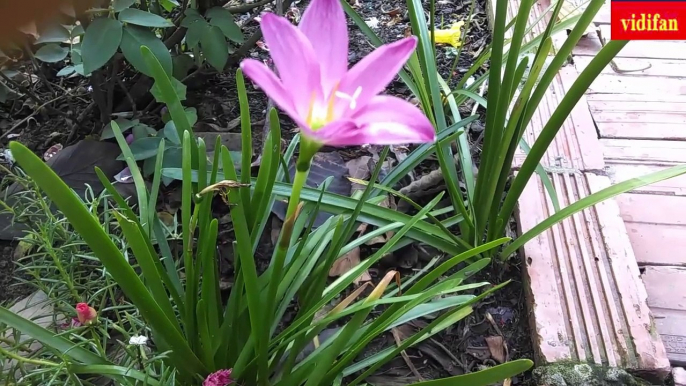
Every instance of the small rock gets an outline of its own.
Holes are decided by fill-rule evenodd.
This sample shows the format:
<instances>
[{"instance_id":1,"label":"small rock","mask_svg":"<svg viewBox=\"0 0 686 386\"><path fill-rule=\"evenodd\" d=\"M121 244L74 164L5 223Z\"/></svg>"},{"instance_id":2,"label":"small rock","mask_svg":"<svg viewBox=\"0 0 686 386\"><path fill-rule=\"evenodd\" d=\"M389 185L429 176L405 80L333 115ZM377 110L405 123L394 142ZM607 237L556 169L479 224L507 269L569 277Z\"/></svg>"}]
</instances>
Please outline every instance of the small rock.
<instances>
[{"instance_id":1,"label":"small rock","mask_svg":"<svg viewBox=\"0 0 686 386\"><path fill-rule=\"evenodd\" d=\"M58 324L62 323L67 319L62 315L54 315L54 310L52 305L46 294L42 291L37 291L32 294L17 302L8 310L19 316L29 320L38 325L44 328L49 328L54 322ZM33 339L27 348L33 352L41 348L41 343ZM15 366L16 360L5 361L5 365L2 369L4 373ZM15 336L12 329L8 329L2 337L13 342ZM28 335L18 334L19 336L19 343L23 343L31 339ZM3 348L9 347L2 343Z\"/></svg>"},{"instance_id":2,"label":"small rock","mask_svg":"<svg viewBox=\"0 0 686 386\"><path fill-rule=\"evenodd\" d=\"M683 369L685 368L678 367L674 367L672 371L673 380L675 386L686 386L686 370Z\"/></svg>"}]
</instances>

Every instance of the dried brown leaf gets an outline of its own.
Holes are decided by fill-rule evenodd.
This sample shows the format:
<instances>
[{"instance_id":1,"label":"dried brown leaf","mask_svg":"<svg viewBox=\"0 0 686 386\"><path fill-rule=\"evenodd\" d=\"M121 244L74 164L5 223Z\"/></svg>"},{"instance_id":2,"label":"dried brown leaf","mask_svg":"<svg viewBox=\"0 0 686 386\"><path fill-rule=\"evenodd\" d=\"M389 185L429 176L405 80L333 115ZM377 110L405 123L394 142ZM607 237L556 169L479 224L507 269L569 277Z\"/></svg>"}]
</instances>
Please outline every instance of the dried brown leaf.
<instances>
[{"instance_id":1,"label":"dried brown leaf","mask_svg":"<svg viewBox=\"0 0 686 386\"><path fill-rule=\"evenodd\" d=\"M505 357L505 344L504 340L502 336L491 336L485 337L486 343L487 341L488 348L491 354L491 357L499 363L504 363L506 358Z\"/></svg>"},{"instance_id":2,"label":"dried brown leaf","mask_svg":"<svg viewBox=\"0 0 686 386\"><path fill-rule=\"evenodd\" d=\"M342 256L337 259L332 265L329 271L329 277L336 277L340 276L356 266L360 263L360 251L359 247L354 249ZM362 282L366 282L371 281L371 277L366 269L359 277L355 279L354 283L358 284Z\"/></svg>"}]
</instances>

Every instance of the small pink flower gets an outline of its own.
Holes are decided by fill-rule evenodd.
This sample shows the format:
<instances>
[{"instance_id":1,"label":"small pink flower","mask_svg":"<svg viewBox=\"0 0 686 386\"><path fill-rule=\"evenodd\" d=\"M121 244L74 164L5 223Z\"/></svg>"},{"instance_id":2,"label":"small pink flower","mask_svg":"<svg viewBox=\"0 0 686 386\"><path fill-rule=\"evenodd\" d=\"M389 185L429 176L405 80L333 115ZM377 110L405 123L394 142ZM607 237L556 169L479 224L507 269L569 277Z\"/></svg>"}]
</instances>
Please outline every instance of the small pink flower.
<instances>
[{"instance_id":1,"label":"small pink flower","mask_svg":"<svg viewBox=\"0 0 686 386\"><path fill-rule=\"evenodd\" d=\"M210 374L206 378L203 383L203 386L226 386L233 383L231 377L232 369L223 369Z\"/></svg>"},{"instance_id":2,"label":"small pink flower","mask_svg":"<svg viewBox=\"0 0 686 386\"><path fill-rule=\"evenodd\" d=\"M135 139L133 133L129 134L125 137L125 141L130 145L134 140Z\"/></svg>"},{"instance_id":3,"label":"small pink flower","mask_svg":"<svg viewBox=\"0 0 686 386\"><path fill-rule=\"evenodd\" d=\"M83 325L89 325L95 322L97 318L97 311L92 307L91 307L86 303L78 303L76 306L77 317L79 322Z\"/></svg>"}]
</instances>

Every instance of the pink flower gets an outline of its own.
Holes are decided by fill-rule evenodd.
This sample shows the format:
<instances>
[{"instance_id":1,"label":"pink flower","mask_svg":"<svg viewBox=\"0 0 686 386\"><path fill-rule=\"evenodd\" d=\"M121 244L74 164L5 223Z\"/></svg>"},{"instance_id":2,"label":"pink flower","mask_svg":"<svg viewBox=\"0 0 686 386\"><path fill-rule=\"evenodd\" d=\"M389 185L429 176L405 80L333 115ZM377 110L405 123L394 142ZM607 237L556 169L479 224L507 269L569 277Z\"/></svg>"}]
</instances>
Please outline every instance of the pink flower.
<instances>
[{"instance_id":1,"label":"pink flower","mask_svg":"<svg viewBox=\"0 0 686 386\"><path fill-rule=\"evenodd\" d=\"M390 96L379 95L395 77L417 46L417 37L410 37L380 47L348 70L348 35L344 11L339 0L312 0L297 28L286 19L271 13L263 14L261 22L261 29L280 78L261 62L248 58L241 63L242 71L255 83L287 114L298 124L304 137L321 145L346 146L369 144L391 145L396 144L434 142L435 131L427 117L416 107L402 99Z\"/></svg>"},{"instance_id":2,"label":"pink flower","mask_svg":"<svg viewBox=\"0 0 686 386\"><path fill-rule=\"evenodd\" d=\"M91 307L86 303L78 303L76 306L77 317L79 322L83 325L89 325L95 322L97 318L97 313L95 309Z\"/></svg>"},{"instance_id":3,"label":"pink flower","mask_svg":"<svg viewBox=\"0 0 686 386\"><path fill-rule=\"evenodd\" d=\"M226 386L233 383L231 377L232 369L223 369L210 374L206 378L203 383L203 386Z\"/></svg>"},{"instance_id":4,"label":"pink flower","mask_svg":"<svg viewBox=\"0 0 686 386\"><path fill-rule=\"evenodd\" d=\"M133 133L129 133L125 138L126 143L130 145L134 140L135 139Z\"/></svg>"}]
</instances>

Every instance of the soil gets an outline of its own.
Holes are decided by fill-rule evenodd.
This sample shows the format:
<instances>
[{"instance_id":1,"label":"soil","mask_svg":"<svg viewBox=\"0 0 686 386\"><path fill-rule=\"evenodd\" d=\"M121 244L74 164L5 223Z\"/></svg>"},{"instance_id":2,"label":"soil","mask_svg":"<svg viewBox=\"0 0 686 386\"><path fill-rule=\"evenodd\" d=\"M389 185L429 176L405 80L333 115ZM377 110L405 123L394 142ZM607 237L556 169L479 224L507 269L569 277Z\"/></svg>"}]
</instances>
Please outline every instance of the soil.
<instances>
[{"instance_id":1,"label":"soil","mask_svg":"<svg viewBox=\"0 0 686 386\"><path fill-rule=\"evenodd\" d=\"M473 279L497 284L512 279L509 285L475 307L471 315L446 331L434 337L433 341L407 351L409 358L418 372L425 379L461 374L497 364L488 349L486 338L502 336L505 342L507 360L533 358L520 268L515 262L508 265L494 264L484 269ZM33 112L36 104L24 97L0 105L0 146L4 146L9 138L23 143L40 155L56 142L66 146L91 135L97 135L102 127L97 109L91 107L92 96L87 81L80 78L65 81L53 76L60 67L42 66L56 89L71 90L51 106L65 116L43 112L19 123ZM241 129L233 123L239 115L235 84L235 67L219 75L206 70L194 72L187 80L187 99L183 104L198 110L198 122L194 128L196 132L237 132ZM477 0L471 25L454 74L450 74L456 50L448 46L437 46L436 53L439 72L454 85L468 69L490 40L484 0ZM396 41L408 33L409 23L405 0L354 0L355 9L384 42ZM264 93L247 82L256 154L261 152L268 102ZM1 243L0 248L0 303L16 298L25 289L9 286L14 276L12 265L13 244ZM442 0L436 2L436 28L448 28L455 22L465 19L469 13L470 0ZM349 18L351 66L374 49L366 37ZM413 375L405 361L399 358L378 374L377 384L393 384L393 379L411 379ZM220 254L222 273L226 280L230 279L232 260L230 244L231 231L225 228L221 234ZM151 126L161 128L160 106L153 104L139 106L139 119ZM345 161L362 156L372 156L370 149L350 148L336 150ZM410 91L397 77L386 93L409 99ZM258 268L265 268L271 253L269 240L265 240L257 254ZM236 15L244 24L245 35L250 36L258 27L253 14ZM282 135L286 143L295 133L295 125L281 113ZM406 269L420 269L424 261L417 259L409 264L390 261L376 271L402 266ZM54 97L41 81L33 82L32 90L38 97L47 100ZM259 44L248 52L249 57L267 61L270 53ZM371 344L363 356L371 355L394 340L385 338ZM306 5L304 1L287 10L287 16L297 20ZM512 379L512 385L532 385L528 373ZM416 172L420 175L435 168L435 163L428 161ZM122 77L128 87L137 79L126 78L126 71ZM30 73L34 72L28 61L21 70ZM478 141L479 132L474 130L470 133L473 141ZM127 96L118 91L114 93L123 102ZM217 218L227 213L225 209L217 211ZM76 128L71 124L75 119L81 122ZM7 130L16 125L16 129L8 136ZM478 153L474 161L478 166Z\"/></svg>"}]
</instances>

